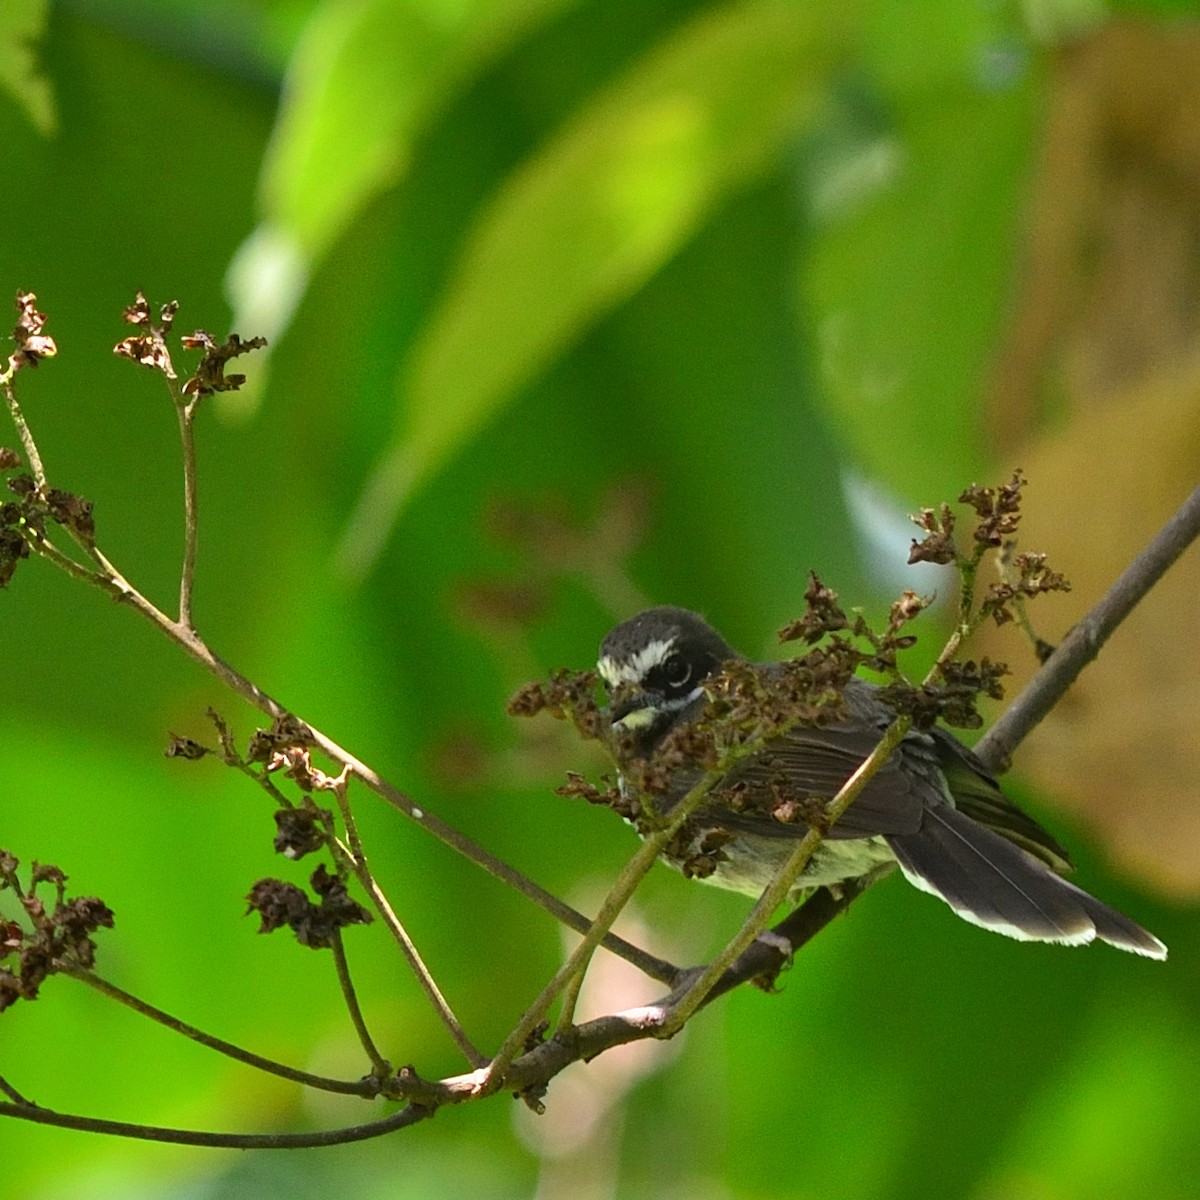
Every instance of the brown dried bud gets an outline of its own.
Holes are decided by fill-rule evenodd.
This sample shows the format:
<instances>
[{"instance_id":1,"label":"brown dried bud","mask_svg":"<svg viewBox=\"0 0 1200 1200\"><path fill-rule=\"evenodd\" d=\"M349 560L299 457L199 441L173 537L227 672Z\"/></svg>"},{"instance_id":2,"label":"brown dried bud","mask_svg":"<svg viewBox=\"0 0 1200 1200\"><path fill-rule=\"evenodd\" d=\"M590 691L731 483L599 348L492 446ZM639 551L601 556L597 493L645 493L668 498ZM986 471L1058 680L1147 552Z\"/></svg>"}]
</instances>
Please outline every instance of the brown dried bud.
<instances>
[{"instance_id":1,"label":"brown dried bud","mask_svg":"<svg viewBox=\"0 0 1200 1200\"><path fill-rule=\"evenodd\" d=\"M17 349L10 358L11 369L15 370L25 366L36 367L41 359L53 357L57 354L57 348L53 339L42 332L47 318L35 308L36 295L32 293L18 293L16 299L19 316L12 333Z\"/></svg>"},{"instance_id":2,"label":"brown dried bud","mask_svg":"<svg viewBox=\"0 0 1200 1200\"><path fill-rule=\"evenodd\" d=\"M6 587L11 580L18 563L29 556L29 547L19 532L10 528L0 528L0 588ZM6 508L11 506L0 506Z\"/></svg>"},{"instance_id":3,"label":"brown dried bud","mask_svg":"<svg viewBox=\"0 0 1200 1200\"><path fill-rule=\"evenodd\" d=\"M910 590L906 590L892 605L889 616L889 628L894 631L899 629L902 625L914 619L931 604L930 598L924 597Z\"/></svg>"},{"instance_id":4,"label":"brown dried bud","mask_svg":"<svg viewBox=\"0 0 1200 1200\"><path fill-rule=\"evenodd\" d=\"M323 847L326 843L326 834L321 822L331 821L331 814L324 810L306 807L302 808L285 808L276 811L274 815L277 831L274 841L274 849L289 859L297 860Z\"/></svg>"},{"instance_id":5,"label":"brown dried bud","mask_svg":"<svg viewBox=\"0 0 1200 1200\"><path fill-rule=\"evenodd\" d=\"M313 906L303 890L291 883L273 878L266 878L255 883L247 897L248 912L257 912L260 917L260 933L270 933L285 925L291 926L295 921L302 920Z\"/></svg>"},{"instance_id":6,"label":"brown dried bud","mask_svg":"<svg viewBox=\"0 0 1200 1200\"><path fill-rule=\"evenodd\" d=\"M138 290L133 304L125 308L122 313L122 319L127 323L138 326L146 330L150 329L150 306L143 292Z\"/></svg>"},{"instance_id":7,"label":"brown dried bud","mask_svg":"<svg viewBox=\"0 0 1200 1200\"><path fill-rule=\"evenodd\" d=\"M83 541L89 544L94 540L95 528L92 502L61 489L50 488L46 495L47 509L54 520L72 531Z\"/></svg>"},{"instance_id":8,"label":"brown dried bud","mask_svg":"<svg viewBox=\"0 0 1200 1200\"><path fill-rule=\"evenodd\" d=\"M182 337L181 344L187 349L202 349L204 354L194 376L185 382L182 389L184 394L198 396L236 390L244 384L246 379L244 375L225 375L225 366L229 360L267 345L266 338L256 337L244 341L235 333L230 335L224 343L217 344L214 338L204 330L197 330L193 335Z\"/></svg>"},{"instance_id":9,"label":"brown dried bud","mask_svg":"<svg viewBox=\"0 0 1200 1200\"><path fill-rule=\"evenodd\" d=\"M1008 483L997 489L988 488L973 484L961 493L959 500L973 508L978 518L977 525L973 535L976 542L991 546L999 546L1016 531L1020 518L1020 492L1026 481L1021 471L1017 468Z\"/></svg>"},{"instance_id":10,"label":"brown dried bud","mask_svg":"<svg viewBox=\"0 0 1200 1200\"><path fill-rule=\"evenodd\" d=\"M169 741L164 751L164 756L170 758L180 758L185 760L196 761L213 751L190 738L172 733L169 737Z\"/></svg>"},{"instance_id":11,"label":"brown dried bud","mask_svg":"<svg viewBox=\"0 0 1200 1200\"><path fill-rule=\"evenodd\" d=\"M24 938L23 931L20 925L13 921L0 921L0 959L4 958L22 946Z\"/></svg>"},{"instance_id":12,"label":"brown dried bud","mask_svg":"<svg viewBox=\"0 0 1200 1200\"><path fill-rule=\"evenodd\" d=\"M507 714L514 717L518 716L525 717L536 715L547 707L547 698L543 685L539 682L531 682L522 686L509 701L506 707Z\"/></svg>"},{"instance_id":13,"label":"brown dried bud","mask_svg":"<svg viewBox=\"0 0 1200 1200\"><path fill-rule=\"evenodd\" d=\"M942 504L939 510L924 508L909 517L911 521L929 535L920 541L913 539L908 559L909 565L924 562L946 565L955 561L957 557L957 548L953 538L955 515L948 505Z\"/></svg>"},{"instance_id":14,"label":"brown dried bud","mask_svg":"<svg viewBox=\"0 0 1200 1200\"><path fill-rule=\"evenodd\" d=\"M260 916L260 932L269 933L287 924L302 945L317 949L330 947L338 930L348 925L369 923L372 919L369 912L348 896L343 882L321 865L309 880L322 901L317 906L298 886L276 879L264 879L257 882L248 897L248 912L257 911Z\"/></svg>"},{"instance_id":15,"label":"brown dried bud","mask_svg":"<svg viewBox=\"0 0 1200 1200\"><path fill-rule=\"evenodd\" d=\"M807 607L805 614L779 631L778 636L780 643L801 640L811 645L827 634L847 628L848 622L845 612L837 605L838 595L834 590L825 586L815 572L810 572L810 583L804 595Z\"/></svg>"}]
</instances>

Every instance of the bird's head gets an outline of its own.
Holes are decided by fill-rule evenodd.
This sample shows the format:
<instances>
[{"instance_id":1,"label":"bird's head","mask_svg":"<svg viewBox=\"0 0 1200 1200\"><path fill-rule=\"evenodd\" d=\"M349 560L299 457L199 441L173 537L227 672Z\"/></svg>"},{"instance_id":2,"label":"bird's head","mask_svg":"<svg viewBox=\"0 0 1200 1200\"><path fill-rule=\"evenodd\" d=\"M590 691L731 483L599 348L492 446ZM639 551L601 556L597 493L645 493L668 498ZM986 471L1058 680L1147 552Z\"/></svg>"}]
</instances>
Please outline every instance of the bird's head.
<instances>
[{"instance_id":1,"label":"bird's head","mask_svg":"<svg viewBox=\"0 0 1200 1200\"><path fill-rule=\"evenodd\" d=\"M719 670L723 663L740 657L700 616L688 610L671 606L649 608L611 630L601 643L598 670L609 693L608 722L615 736L632 735L637 753L645 756L677 722L694 717L703 698L703 682Z\"/></svg>"}]
</instances>

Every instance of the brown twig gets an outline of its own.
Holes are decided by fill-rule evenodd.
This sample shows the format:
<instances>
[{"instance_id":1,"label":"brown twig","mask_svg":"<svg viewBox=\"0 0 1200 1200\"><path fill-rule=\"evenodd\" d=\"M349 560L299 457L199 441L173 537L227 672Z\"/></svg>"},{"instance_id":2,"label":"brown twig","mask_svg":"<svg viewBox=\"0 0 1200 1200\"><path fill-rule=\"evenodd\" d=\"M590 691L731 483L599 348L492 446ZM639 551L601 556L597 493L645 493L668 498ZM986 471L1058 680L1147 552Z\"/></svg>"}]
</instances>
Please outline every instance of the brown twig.
<instances>
[{"instance_id":1,"label":"brown twig","mask_svg":"<svg viewBox=\"0 0 1200 1200\"><path fill-rule=\"evenodd\" d=\"M44 493L46 486L46 477L38 449L27 424L13 388L10 378L5 378L2 384L10 415L21 441L30 470L38 490Z\"/></svg>"},{"instance_id":2,"label":"brown twig","mask_svg":"<svg viewBox=\"0 0 1200 1200\"><path fill-rule=\"evenodd\" d=\"M375 1138L415 1124L433 1115L433 1110L411 1103L387 1117L374 1121L332 1130L306 1133L244 1134L166 1128L84 1116L17 1104L0 1103L0 1115L44 1125L146 1141L215 1148L285 1150L341 1145Z\"/></svg>"},{"instance_id":3,"label":"brown twig","mask_svg":"<svg viewBox=\"0 0 1200 1200\"><path fill-rule=\"evenodd\" d=\"M189 629L194 629L192 614L192 596L195 577L198 533L196 458L193 420L197 399L188 400L180 391L174 379L169 379L170 390L179 420L184 484L184 518L185 528L184 549L181 572L179 608L179 624Z\"/></svg>"},{"instance_id":4,"label":"brown twig","mask_svg":"<svg viewBox=\"0 0 1200 1200\"><path fill-rule=\"evenodd\" d=\"M281 1064L216 1037L144 1001L88 970L63 964L59 972L84 984L138 1013L207 1048L260 1070L306 1086L325 1091L371 1098L378 1094L380 1089L376 1083L361 1080L347 1081L320 1076Z\"/></svg>"},{"instance_id":5,"label":"brown twig","mask_svg":"<svg viewBox=\"0 0 1200 1200\"><path fill-rule=\"evenodd\" d=\"M1196 488L1140 554L1128 565L1101 600L1077 623L1019 696L1009 706L975 748L976 755L992 770L1005 770L1017 746L1051 710L1089 662L1093 660L1108 638L1166 571L1200 534L1200 487Z\"/></svg>"},{"instance_id":6,"label":"brown twig","mask_svg":"<svg viewBox=\"0 0 1200 1200\"><path fill-rule=\"evenodd\" d=\"M377 911L392 935L434 1009L469 1062L477 1068L487 1060L470 1040L399 917L394 911L371 871L349 799L347 774L344 770L342 776L333 783L333 790L346 832L348 865L372 901Z\"/></svg>"},{"instance_id":7,"label":"brown twig","mask_svg":"<svg viewBox=\"0 0 1200 1200\"><path fill-rule=\"evenodd\" d=\"M367 1026L350 973L340 929L335 929L332 934L331 947L340 988L350 1017L361 1045L372 1065L374 1077L379 1080L387 1080L392 1072L391 1066L377 1048Z\"/></svg>"},{"instance_id":8,"label":"brown twig","mask_svg":"<svg viewBox=\"0 0 1200 1200\"><path fill-rule=\"evenodd\" d=\"M488 1067L482 1091L507 1086L505 1078L508 1067L530 1038L556 999L584 972L591 957L665 846L703 802L713 787L724 776L724 770L706 772L672 810L668 821L660 828L645 835L642 844L628 861L602 903L592 925L561 967L522 1016Z\"/></svg>"},{"instance_id":9,"label":"brown twig","mask_svg":"<svg viewBox=\"0 0 1200 1200\"><path fill-rule=\"evenodd\" d=\"M0 1076L0 1092L7 1096L16 1104L26 1107L38 1107L22 1096L20 1092L9 1083L4 1077Z\"/></svg>"}]
</instances>

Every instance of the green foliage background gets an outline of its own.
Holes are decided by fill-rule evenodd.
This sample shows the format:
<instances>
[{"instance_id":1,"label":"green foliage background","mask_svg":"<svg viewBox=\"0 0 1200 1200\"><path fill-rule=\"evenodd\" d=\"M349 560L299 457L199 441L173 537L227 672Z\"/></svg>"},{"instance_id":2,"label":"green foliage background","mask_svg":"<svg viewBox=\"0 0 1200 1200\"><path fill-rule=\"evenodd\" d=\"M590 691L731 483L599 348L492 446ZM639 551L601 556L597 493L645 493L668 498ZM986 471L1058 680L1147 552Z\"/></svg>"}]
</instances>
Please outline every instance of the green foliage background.
<instances>
[{"instance_id":1,"label":"green foliage background","mask_svg":"<svg viewBox=\"0 0 1200 1200\"><path fill-rule=\"evenodd\" d=\"M54 482L93 498L104 551L161 605L174 596L181 535L175 417L157 379L110 354L133 291L183 303L178 327L227 331L272 334L271 360L247 394L202 416L199 628L225 658L443 816L552 889L584 904L632 848L612 816L551 795L577 750L553 741L539 756L502 710L515 685L558 664L581 666L635 593L703 609L747 652L766 652L815 568L851 602L880 603L879 568L847 505L848 475L887 489L900 513L1010 468L990 461L979 418L980 380L1007 301L1052 39L1106 13L1066 0L1034 4L644 0L311 0L25 3L0 12L0 139L6 164L0 286L36 290L61 354L18 385ZM1107 951L1025 947L979 933L899 883L888 883L806 951L775 997L747 991L717 1004L620 1087L589 1150L545 1157L502 1098L379 1143L300 1155L224 1156L0 1123L0 1190L25 1197L325 1195L334 1185L360 1196L887 1197L1185 1197L1200 1168L1195 923L1121 884L1053 812L1053 797L1027 797L1080 853L1081 881L1150 925L1173 949L1165 968ZM167 729L203 737L210 703L247 735L256 721L135 617L32 562L0 599L0 846L55 864L117 911L99 965L116 982L208 1030L290 1063L360 1072L328 962L279 936L257 938L240 900L258 877L290 870L272 855L268 807L228 771L161 760ZM40 1103L89 1114L218 1129L305 1127L367 1119L365 1109L306 1098L172 1038L61 979L0 1018L0 1073ZM549 919L367 798L361 814L377 871L476 1040L494 1047L558 961L559 938ZM648 489L646 525L630 554L552 570L530 627L486 619L463 598L469 585L547 575L492 531L497 502L561 508L584 525L632 483ZM463 1070L377 927L350 944L366 1009L388 1053L430 1075ZM746 904L661 872L639 902L654 939L698 960L734 928ZM469 742L482 765L464 781L437 765ZM1161 16L1163 5L1125 3L1123 12Z\"/></svg>"}]
</instances>

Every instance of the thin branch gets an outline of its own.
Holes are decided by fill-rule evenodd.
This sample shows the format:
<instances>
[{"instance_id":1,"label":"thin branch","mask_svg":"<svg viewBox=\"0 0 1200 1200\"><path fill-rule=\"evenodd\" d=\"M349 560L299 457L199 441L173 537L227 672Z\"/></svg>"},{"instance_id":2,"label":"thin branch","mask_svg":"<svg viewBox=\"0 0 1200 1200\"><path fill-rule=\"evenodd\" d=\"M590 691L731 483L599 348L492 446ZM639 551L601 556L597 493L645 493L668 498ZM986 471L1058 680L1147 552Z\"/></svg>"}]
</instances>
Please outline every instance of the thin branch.
<instances>
[{"instance_id":1,"label":"thin branch","mask_svg":"<svg viewBox=\"0 0 1200 1200\"><path fill-rule=\"evenodd\" d=\"M2 1076L0 1076L0 1092L7 1096L16 1104L26 1107L38 1107L28 1100Z\"/></svg>"},{"instance_id":2,"label":"thin branch","mask_svg":"<svg viewBox=\"0 0 1200 1200\"><path fill-rule=\"evenodd\" d=\"M144 1140L213 1147L252 1149L290 1149L342 1144L383 1136L434 1115L439 1108L476 1099L484 1093L485 1074L478 1071L437 1081L423 1081L410 1071L401 1070L397 1076L398 1092L410 1100L399 1112L379 1120L335 1130L307 1133L257 1134L214 1133L147 1126L62 1113L18 1102L0 1105L0 1115L59 1127ZM602 1017L558 1033L512 1061L498 1085L520 1092L541 1088L574 1061L587 1061L620 1044L661 1036L661 1029L675 1005L691 986L691 979L655 1004ZM853 893L839 901L822 888L807 905L791 914L772 931L799 947L846 907ZM709 994L708 1000L760 974L777 970L783 960L778 950L764 939L754 943Z\"/></svg>"},{"instance_id":3,"label":"thin branch","mask_svg":"<svg viewBox=\"0 0 1200 1200\"><path fill-rule=\"evenodd\" d=\"M312 1088L335 1093L372 1098L381 1091L377 1083L362 1080L348 1081L323 1077L278 1063L209 1034L140 999L90 971L64 964L59 972L88 986L138 1013L207 1048L255 1068Z\"/></svg>"},{"instance_id":4,"label":"thin branch","mask_svg":"<svg viewBox=\"0 0 1200 1200\"><path fill-rule=\"evenodd\" d=\"M115 598L120 598L121 594L104 575L93 571L79 563L61 550L42 533L27 523L23 523L18 527L21 534L31 551L43 557L77 580L99 587L110 592Z\"/></svg>"},{"instance_id":5,"label":"thin branch","mask_svg":"<svg viewBox=\"0 0 1200 1200\"><path fill-rule=\"evenodd\" d=\"M345 775L335 782L333 789L346 830L349 849L342 847L351 869L370 898L380 916L392 935L435 1011L468 1061L475 1067L481 1066L488 1060L472 1043L425 963L419 951L371 871L348 797L348 779Z\"/></svg>"},{"instance_id":6,"label":"thin branch","mask_svg":"<svg viewBox=\"0 0 1200 1200\"><path fill-rule=\"evenodd\" d=\"M1027 686L974 748L977 756L992 770L1005 770L1017 746L1051 710L1089 662L1093 660L1109 637L1166 571L1200 534L1200 487L1196 488L1148 545L1121 574L1106 594L1067 635Z\"/></svg>"},{"instance_id":7,"label":"thin branch","mask_svg":"<svg viewBox=\"0 0 1200 1200\"><path fill-rule=\"evenodd\" d=\"M474 1046L427 967L404 925L391 906L385 894L369 871L360 871L348 849L343 848L360 883L366 892L384 924L392 935L430 1003L462 1053L473 1066L479 1067L487 1062L487 1057Z\"/></svg>"},{"instance_id":8,"label":"thin branch","mask_svg":"<svg viewBox=\"0 0 1200 1200\"><path fill-rule=\"evenodd\" d=\"M712 789L724 776L727 767L707 772L672 809L666 825L644 836L642 844L628 861L606 896L591 926L579 944L519 1020L488 1068L483 1090L491 1090L504 1084L504 1076L510 1063L528 1042L556 999L584 972L591 957L664 847L705 800Z\"/></svg>"},{"instance_id":9,"label":"thin branch","mask_svg":"<svg viewBox=\"0 0 1200 1200\"><path fill-rule=\"evenodd\" d=\"M417 806L408 796L312 726L307 726L318 746L330 757L343 764L375 794L414 820L442 842L518 891L567 926L586 936L593 922L481 847L430 812ZM651 954L614 934L607 933L600 944L632 964L648 976L661 982L670 982L676 975L679 967Z\"/></svg>"},{"instance_id":10,"label":"thin branch","mask_svg":"<svg viewBox=\"0 0 1200 1200\"><path fill-rule=\"evenodd\" d=\"M198 533L196 454L193 421L196 400L189 402L180 392L174 379L168 378L168 383L179 419L184 483L184 520L185 526L184 549L180 583L179 624L190 630L194 629L192 614L192 595L195 577Z\"/></svg>"},{"instance_id":11,"label":"thin branch","mask_svg":"<svg viewBox=\"0 0 1200 1200\"><path fill-rule=\"evenodd\" d=\"M338 981L352 1022L364 1051L372 1064L374 1077L385 1081L392 1073L391 1066L378 1050L366 1024L350 974L340 930L334 929L331 945Z\"/></svg>"},{"instance_id":12,"label":"thin branch","mask_svg":"<svg viewBox=\"0 0 1200 1200\"><path fill-rule=\"evenodd\" d=\"M411 1103L387 1117L374 1121L333 1130L302 1133L254 1134L220 1133L143 1125L60 1112L39 1107L0 1103L0 1115L40 1124L138 1140L216 1148L289 1150L347 1144L375 1138L415 1124L433 1115L433 1110Z\"/></svg>"},{"instance_id":13,"label":"thin branch","mask_svg":"<svg viewBox=\"0 0 1200 1200\"><path fill-rule=\"evenodd\" d=\"M44 494L47 484L44 469L36 443L25 420L10 379L5 379L2 384L12 420L18 432L32 474L38 491Z\"/></svg>"}]
</instances>

